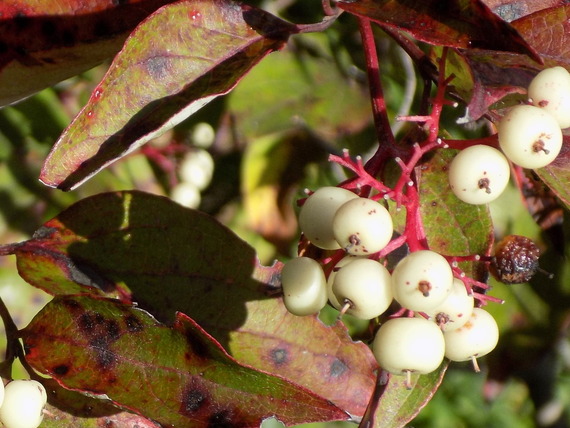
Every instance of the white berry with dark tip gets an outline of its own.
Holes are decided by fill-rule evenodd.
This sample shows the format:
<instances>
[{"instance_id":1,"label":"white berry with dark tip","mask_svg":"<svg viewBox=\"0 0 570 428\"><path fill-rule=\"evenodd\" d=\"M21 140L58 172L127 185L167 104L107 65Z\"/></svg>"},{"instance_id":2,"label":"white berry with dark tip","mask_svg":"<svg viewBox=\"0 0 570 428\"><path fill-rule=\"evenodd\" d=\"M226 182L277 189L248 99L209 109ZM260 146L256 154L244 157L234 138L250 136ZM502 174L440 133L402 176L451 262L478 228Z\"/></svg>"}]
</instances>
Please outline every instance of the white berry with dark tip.
<instances>
[{"instance_id":1,"label":"white berry with dark tip","mask_svg":"<svg viewBox=\"0 0 570 428\"><path fill-rule=\"evenodd\" d=\"M455 157L450 164L448 174L450 186L454 194L461 200L467 203L476 205L489 203L500 196L508 184L510 175L510 167L507 159L500 151L492 147L484 145L474 145L460 151Z\"/></svg>"},{"instance_id":2,"label":"white berry with dark tip","mask_svg":"<svg viewBox=\"0 0 570 428\"><path fill-rule=\"evenodd\" d=\"M546 166L552 162L560 152L563 142L561 129L556 119L545 110L538 107L527 105L519 105L512 108L500 121L498 125L498 136L500 147L506 157L514 163L524 168L536 169Z\"/></svg>"},{"instance_id":3,"label":"white berry with dark tip","mask_svg":"<svg viewBox=\"0 0 570 428\"><path fill-rule=\"evenodd\" d=\"M337 211L333 219L333 233L337 243L350 254L355 255L367 255L375 253L381 250L390 242L393 232L393 224L391 216L386 208L378 202L367 198L357 198L344 203Z\"/></svg>"},{"instance_id":4,"label":"white berry with dark tip","mask_svg":"<svg viewBox=\"0 0 570 428\"><path fill-rule=\"evenodd\" d=\"M319 248L332 250L341 248L334 236L332 224L333 218L339 207L349 200L359 197L355 194L345 189L331 186L327 186L318 189L306 199L299 213L299 227L307 239L314 245Z\"/></svg>"},{"instance_id":5,"label":"white berry with dark tip","mask_svg":"<svg viewBox=\"0 0 570 428\"><path fill-rule=\"evenodd\" d=\"M534 106L539 107L549 112L555 118L562 129L570 127L570 73L564 68L560 66L544 69L535 76L528 87L528 95Z\"/></svg>"}]
</instances>

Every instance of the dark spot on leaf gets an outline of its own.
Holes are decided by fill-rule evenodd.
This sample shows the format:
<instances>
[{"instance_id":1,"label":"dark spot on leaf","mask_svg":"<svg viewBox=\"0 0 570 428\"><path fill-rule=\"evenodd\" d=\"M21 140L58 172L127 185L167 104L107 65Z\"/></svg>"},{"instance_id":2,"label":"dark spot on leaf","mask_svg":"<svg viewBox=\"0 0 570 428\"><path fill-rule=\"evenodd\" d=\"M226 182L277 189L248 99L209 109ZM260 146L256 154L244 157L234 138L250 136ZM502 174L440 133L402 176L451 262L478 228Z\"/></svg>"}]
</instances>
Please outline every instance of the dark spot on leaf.
<instances>
[{"instance_id":1,"label":"dark spot on leaf","mask_svg":"<svg viewBox=\"0 0 570 428\"><path fill-rule=\"evenodd\" d=\"M96 320L94 314L90 312L86 312L79 317L78 322L78 326L81 331L86 334L90 334L95 328L96 324Z\"/></svg>"},{"instance_id":2,"label":"dark spot on leaf","mask_svg":"<svg viewBox=\"0 0 570 428\"><path fill-rule=\"evenodd\" d=\"M46 20L42 22L41 27L41 32L44 37L48 39L54 38L53 37L57 30L57 28L53 20Z\"/></svg>"},{"instance_id":3,"label":"dark spot on leaf","mask_svg":"<svg viewBox=\"0 0 570 428\"><path fill-rule=\"evenodd\" d=\"M117 357L115 353L109 350L106 343L99 346L95 346L90 343L90 348L94 351L96 359L97 364L101 369L106 370L110 370L114 366L117 361Z\"/></svg>"},{"instance_id":4,"label":"dark spot on leaf","mask_svg":"<svg viewBox=\"0 0 570 428\"><path fill-rule=\"evenodd\" d=\"M70 30L66 30L62 32L62 44L67 47L71 47L75 45L76 44L76 40L74 32Z\"/></svg>"},{"instance_id":5,"label":"dark spot on leaf","mask_svg":"<svg viewBox=\"0 0 570 428\"><path fill-rule=\"evenodd\" d=\"M157 80L161 80L168 76L169 61L167 58L160 56L155 56L157 57L152 57L147 60L146 65L149 74L152 78Z\"/></svg>"},{"instance_id":6,"label":"dark spot on leaf","mask_svg":"<svg viewBox=\"0 0 570 428\"><path fill-rule=\"evenodd\" d=\"M208 428L231 428L238 425L232 422L230 413L226 410L222 410L214 413L209 417L208 422Z\"/></svg>"},{"instance_id":7,"label":"dark spot on leaf","mask_svg":"<svg viewBox=\"0 0 570 428\"><path fill-rule=\"evenodd\" d=\"M183 392L182 400L181 413L187 416L197 411L205 404L207 400L207 395L199 389L195 388L191 387Z\"/></svg>"},{"instance_id":8,"label":"dark spot on leaf","mask_svg":"<svg viewBox=\"0 0 570 428\"><path fill-rule=\"evenodd\" d=\"M26 29L30 24L30 19L26 16L24 12L17 12L19 13L15 14L12 20L17 30L21 31Z\"/></svg>"},{"instance_id":9,"label":"dark spot on leaf","mask_svg":"<svg viewBox=\"0 0 570 428\"><path fill-rule=\"evenodd\" d=\"M285 364L288 363L288 353L287 349L281 348L275 348L270 351L270 356L272 361L275 365L280 366Z\"/></svg>"},{"instance_id":10,"label":"dark spot on leaf","mask_svg":"<svg viewBox=\"0 0 570 428\"><path fill-rule=\"evenodd\" d=\"M125 317L125 323L128 331L133 333L143 331L144 327L141 321L133 315L129 315Z\"/></svg>"},{"instance_id":11,"label":"dark spot on leaf","mask_svg":"<svg viewBox=\"0 0 570 428\"><path fill-rule=\"evenodd\" d=\"M73 300L62 300L61 304L69 309L70 309L73 311L82 310L82 306L77 301Z\"/></svg>"},{"instance_id":12,"label":"dark spot on leaf","mask_svg":"<svg viewBox=\"0 0 570 428\"><path fill-rule=\"evenodd\" d=\"M348 369L347 365L341 360L337 358L336 358L331 365L330 370L330 376L334 378L338 378L342 376Z\"/></svg>"},{"instance_id":13,"label":"dark spot on leaf","mask_svg":"<svg viewBox=\"0 0 570 428\"><path fill-rule=\"evenodd\" d=\"M190 349L192 358L205 359L203 360L211 359L212 357L210 350L205 342L201 340L192 334L187 334L187 342Z\"/></svg>"},{"instance_id":14,"label":"dark spot on leaf","mask_svg":"<svg viewBox=\"0 0 570 428\"><path fill-rule=\"evenodd\" d=\"M52 369L53 373L57 375L62 376L66 375L69 371L69 366L64 364L56 366Z\"/></svg>"},{"instance_id":15,"label":"dark spot on leaf","mask_svg":"<svg viewBox=\"0 0 570 428\"><path fill-rule=\"evenodd\" d=\"M117 322L113 320L109 320L105 322L105 327L108 339L111 341L115 341L119 339L121 335L120 327L119 326Z\"/></svg>"}]
</instances>

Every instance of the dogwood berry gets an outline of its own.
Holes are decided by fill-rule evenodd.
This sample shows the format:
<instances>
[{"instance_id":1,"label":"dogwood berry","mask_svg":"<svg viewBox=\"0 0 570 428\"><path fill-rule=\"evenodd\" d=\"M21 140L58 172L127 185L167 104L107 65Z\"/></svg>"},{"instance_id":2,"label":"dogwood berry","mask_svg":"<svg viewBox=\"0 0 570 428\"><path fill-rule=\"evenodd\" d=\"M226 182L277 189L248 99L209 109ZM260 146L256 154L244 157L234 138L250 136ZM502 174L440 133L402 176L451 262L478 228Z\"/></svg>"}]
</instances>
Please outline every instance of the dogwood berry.
<instances>
[{"instance_id":1,"label":"dogwood berry","mask_svg":"<svg viewBox=\"0 0 570 428\"><path fill-rule=\"evenodd\" d=\"M534 106L542 108L551 114L557 121L560 127L564 129L570 126L570 75L566 69L560 66L544 69L535 76L528 87L528 95Z\"/></svg>"},{"instance_id":2,"label":"dogwood berry","mask_svg":"<svg viewBox=\"0 0 570 428\"><path fill-rule=\"evenodd\" d=\"M284 264L281 274L284 304L290 313L300 316L313 314L319 312L325 305L327 301L326 282L324 273L319 263L311 258L305 257L300 257L290 260Z\"/></svg>"}]
</instances>

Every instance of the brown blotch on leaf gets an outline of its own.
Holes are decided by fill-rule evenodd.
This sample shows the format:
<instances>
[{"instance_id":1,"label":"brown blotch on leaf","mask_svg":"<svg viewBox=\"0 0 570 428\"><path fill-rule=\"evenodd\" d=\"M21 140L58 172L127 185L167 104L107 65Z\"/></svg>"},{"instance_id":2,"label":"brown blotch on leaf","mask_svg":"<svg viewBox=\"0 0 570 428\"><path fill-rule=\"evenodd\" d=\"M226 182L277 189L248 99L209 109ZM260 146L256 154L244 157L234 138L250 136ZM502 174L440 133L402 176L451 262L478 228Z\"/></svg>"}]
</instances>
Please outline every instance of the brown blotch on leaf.
<instances>
[{"instance_id":1,"label":"brown blotch on leaf","mask_svg":"<svg viewBox=\"0 0 570 428\"><path fill-rule=\"evenodd\" d=\"M281 366L288 363L289 361L289 357L287 349L281 348L275 348L270 351L270 357L272 362L277 366Z\"/></svg>"},{"instance_id":2,"label":"brown blotch on leaf","mask_svg":"<svg viewBox=\"0 0 570 428\"><path fill-rule=\"evenodd\" d=\"M56 375L60 376L64 376L69 372L70 368L69 366L65 364L60 364L62 365L55 366L52 370L52 372Z\"/></svg>"},{"instance_id":3,"label":"brown blotch on leaf","mask_svg":"<svg viewBox=\"0 0 570 428\"><path fill-rule=\"evenodd\" d=\"M208 394L196 381L192 381L184 390L182 394L181 401L180 413L186 416L191 416L202 408L207 405L208 399Z\"/></svg>"},{"instance_id":4,"label":"brown blotch on leaf","mask_svg":"<svg viewBox=\"0 0 570 428\"><path fill-rule=\"evenodd\" d=\"M331 365L330 370L330 376L334 378L338 378L342 376L348 369L348 366L341 360L337 358L336 358Z\"/></svg>"},{"instance_id":5,"label":"brown blotch on leaf","mask_svg":"<svg viewBox=\"0 0 570 428\"><path fill-rule=\"evenodd\" d=\"M126 327L129 332L134 333L142 331L144 328L143 323L137 318L133 315L126 315L124 319Z\"/></svg>"},{"instance_id":6,"label":"brown blotch on leaf","mask_svg":"<svg viewBox=\"0 0 570 428\"><path fill-rule=\"evenodd\" d=\"M236 427L239 425L233 422L231 416L230 412L226 411L227 410L224 410L213 413L209 418L208 421L208 428L231 428Z\"/></svg>"}]
</instances>

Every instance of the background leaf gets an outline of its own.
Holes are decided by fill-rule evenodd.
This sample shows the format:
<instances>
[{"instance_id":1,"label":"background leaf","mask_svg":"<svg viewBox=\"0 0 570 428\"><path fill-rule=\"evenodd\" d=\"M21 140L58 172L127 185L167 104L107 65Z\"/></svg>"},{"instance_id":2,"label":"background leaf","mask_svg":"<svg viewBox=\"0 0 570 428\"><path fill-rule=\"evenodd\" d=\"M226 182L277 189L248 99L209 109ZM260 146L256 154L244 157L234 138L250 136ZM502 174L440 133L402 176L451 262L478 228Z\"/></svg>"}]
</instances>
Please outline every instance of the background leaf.
<instances>
[{"instance_id":1,"label":"background leaf","mask_svg":"<svg viewBox=\"0 0 570 428\"><path fill-rule=\"evenodd\" d=\"M174 0L134 0L127 2L118 2L110 0L99 0L87 2L74 0L64 2L51 0L38 1L15 0L0 3L0 106L12 103L31 94L91 68L116 54L132 29L147 16L163 5Z\"/></svg>"},{"instance_id":2,"label":"background leaf","mask_svg":"<svg viewBox=\"0 0 570 428\"><path fill-rule=\"evenodd\" d=\"M63 134L46 160L40 178L44 184L68 190L77 186L104 167L169 129L216 97L231 90L247 71L269 53L281 47L294 28L266 12L226 0L186 0L164 7L148 18L131 34L101 83L94 91L88 103Z\"/></svg>"},{"instance_id":3,"label":"background leaf","mask_svg":"<svg viewBox=\"0 0 570 428\"><path fill-rule=\"evenodd\" d=\"M565 204L567 208L570 208L570 138L566 134L563 138L564 142L560 153L553 162L544 168L535 170L536 174L544 181L560 200Z\"/></svg>"},{"instance_id":4,"label":"background leaf","mask_svg":"<svg viewBox=\"0 0 570 428\"><path fill-rule=\"evenodd\" d=\"M182 314L178 316L173 328L162 325L144 311L109 299L98 299L87 296L58 296L45 307L22 333L27 362L37 370L56 378L65 387L96 395L104 395L116 404L140 414L163 425L182 427L213 425L253 427L258 426L264 418L275 415L284 422L292 424L310 421L346 419L346 414L327 401L289 382L238 364L232 359L190 319Z\"/></svg>"}]
</instances>

